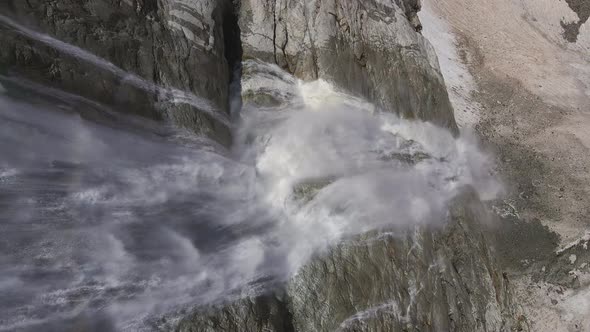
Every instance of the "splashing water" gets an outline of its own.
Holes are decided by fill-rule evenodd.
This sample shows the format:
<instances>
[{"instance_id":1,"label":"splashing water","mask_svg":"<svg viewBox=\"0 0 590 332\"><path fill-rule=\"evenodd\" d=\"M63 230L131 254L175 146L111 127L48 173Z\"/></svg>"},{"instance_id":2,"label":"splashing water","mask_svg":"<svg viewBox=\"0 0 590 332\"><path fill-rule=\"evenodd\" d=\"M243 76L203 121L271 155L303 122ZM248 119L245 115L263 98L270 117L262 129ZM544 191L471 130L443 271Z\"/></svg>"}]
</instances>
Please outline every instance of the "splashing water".
<instances>
[{"instance_id":1,"label":"splashing water","mask_svg":"<svg viewBox=\"0 0 590 332\"><path fill-rule=\"evenodd\" d=\"M493 197L500 188L488 171L490 162L473 141L465 137L455 138L445 130L426 123L404 120L390 113L379 112L372 104L340 92L324 81L303 83L267 64L248 62L260 74L244 81L244 91L253 91L270 84L276 87L273 93L286 101L272 107L245 105L235 130L236 146L228 151L202 138L189 139L186 134L146 121L127 122L90 119L80 115L98 105L78 97L52 93L52 98L3 78L7 92L0 95L0 220L2 229L0 243L0 298L0 330L35 329L41 326L71 326L86 318L107 316L114 330L148 330L156 327L155 317L186 308L257 294L269 283L284 282L313 257L341 241L372 230L397 231L413 225L443 226L447 204L463 185L472 185L484 199Z\"/></svg>"}]
</instances>

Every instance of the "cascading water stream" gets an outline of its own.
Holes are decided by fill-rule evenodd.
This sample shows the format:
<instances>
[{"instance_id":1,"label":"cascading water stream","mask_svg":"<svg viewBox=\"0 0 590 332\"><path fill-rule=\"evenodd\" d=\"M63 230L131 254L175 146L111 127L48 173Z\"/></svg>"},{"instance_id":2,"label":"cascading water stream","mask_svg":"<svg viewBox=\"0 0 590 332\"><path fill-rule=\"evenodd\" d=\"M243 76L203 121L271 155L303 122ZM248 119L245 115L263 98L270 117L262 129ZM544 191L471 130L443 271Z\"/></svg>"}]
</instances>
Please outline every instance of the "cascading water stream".
<instances>
[{"instance_id":1,"label":"cascading water stream","mask_svg":"<svg viewBox=\"0 0 590 332\"><path fill-rule=\"evenodd\" d=\"M489 174L489 159L467 137L455 138L445 130L426 123L404 120L391 113L381 112L369 103L336 90L325 81L301 82L272 65L250 60L245 64L253 75L243 80L243 93L264 91L282 102L266 107L247 103L234 127L235 146L228 151L209 141L160 124L134 118L109 119L102 106L73 95L45 92L16 77L0 77L5 90L0 96L0 224L2 228L0 243L0 297L7 300L0 304L0 330L34 330L40 326L73 326L83 320L106 320L104 329L129 330L151 330L162 324L174 324L174 320L161 321L157 318L191 307L257 294L271 284L287 281L302 265L341 241L374 230L394 231L416 226L438 227L444 224L447 204L463 186L472 185L484 198L494 196L499 186ZM87 52L26 29L0 15L0 21L20 30L24 34L113 72L149 89L159 89L198 102L201 110L206 103L202 98L152 85ZM98 112L106 117L87 119L84 112Z\"/></svg>"}]
</instances>

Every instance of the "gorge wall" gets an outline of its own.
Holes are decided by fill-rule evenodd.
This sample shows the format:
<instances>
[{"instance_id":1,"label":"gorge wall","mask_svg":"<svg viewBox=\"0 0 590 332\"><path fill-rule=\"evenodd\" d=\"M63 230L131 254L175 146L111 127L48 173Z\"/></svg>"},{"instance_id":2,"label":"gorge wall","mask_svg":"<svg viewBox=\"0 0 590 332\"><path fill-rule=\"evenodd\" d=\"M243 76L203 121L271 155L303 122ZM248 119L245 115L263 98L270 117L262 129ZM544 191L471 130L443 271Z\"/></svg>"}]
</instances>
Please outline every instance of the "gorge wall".
<instances>
[{"instance_id":1,"label":"gorge wall","mask_svg":"<svg viewBox=\"0 0 590 332\"><path fill-rule=\"evenodd\" d=\"M231 141L228 127L201 112L199 108L210 107L215 111L227 115L229 111L229 82L232 72L230 61L235 61L240 52L240 45L234 36L237 32L232 4L228 1L158 1L154 0L102 1L87 0L57 1L34 0L30 1L3 1L0 5L0 11L3 15L0 40L4 46L0 52L0 72L5 73L15 72L37 81L48 82L52 85L100 102L122 111L157 119L170 118L174 123L215 138L227 146ZM56 43L49 40L45 42L29 38L8 23L16 21L32 29L43 32L88 51L111 62L98 67L96 63L88 64L82 59L55 49ZM178 100L187 96L169 96L170 92L156 88L160 86L174 88L207 98L211 105L196 105ZM131 72L156 85L136 84L124 72Z\"/></svg>"},{"instance_id":2,"label":"gorge wall","mask_svg":"<svg viewBox=\"0 0 590 332\"><path fill-rule=\"evenodd\" d=\"M416 15L421 3L415 0L324 1L244 0L239 2L204 0L86 0L82 1L14 0L0 4L0 43L0 74L8 76L16 74L84 96L122 111L156 119L170 119L175 124L208 136L227 146L231 143L230 125L201 110L210 106L212 111L229 118L232 101L232 80L240 79L243 108L288 106L284 93L276 84L282 79L274 72L266 72L251 63L259 62L275 64L287 74L303 80L325 79L344 91L375 104L379 110L397 113L403 118L431 122L458 135L458 130L434 49L420 33L421 25ZM524 322L516 318L516 306L511 297L508 279L496 262L488 215L476 192L466 187L452 202L443 227L418 226L391 236L386 232L374 232L347 240L312 260L285 284L281 283L269 291L244 297L233 302L197 308L177 325L179 331L505 331L515 328L525 329ZM42 31L107 59L110 63L97 68L40 40L27 39L19 25ZM186 103L169 88L179 89L204 98L211 104ZM122 71L134 73L152 85L131 84ZM409 163L428 156L399 156ZM295 90L296 80L285 82Z\"/></svg>"}]
</instances>

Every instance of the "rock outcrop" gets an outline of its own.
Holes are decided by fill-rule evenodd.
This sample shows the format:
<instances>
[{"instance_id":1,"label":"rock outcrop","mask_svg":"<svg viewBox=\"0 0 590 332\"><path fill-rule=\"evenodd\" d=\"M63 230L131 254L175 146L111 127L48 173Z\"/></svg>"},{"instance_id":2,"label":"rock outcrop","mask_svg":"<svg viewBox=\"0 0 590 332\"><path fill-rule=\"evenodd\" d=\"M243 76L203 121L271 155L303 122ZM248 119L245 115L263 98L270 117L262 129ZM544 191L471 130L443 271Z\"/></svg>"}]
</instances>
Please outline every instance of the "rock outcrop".
<instances>
[{"instance_id":1,"label":"rock outcrop","mask_svg":"<svg viewBox=\"0 0 590 332\"><path fill-rule=\"evenodd\" d=\"M198 309L179 324L178 332L225 331L499 331L508 331L518 324L507 277L502 272L491 249L493 238L489 229L489 215L475 192L466 187L463 194L453 200L443 229L419 227L396 233L371 232L344 242L312 260L285 284L265 294L215 306ZM259 60L246 60L243 65L242 88L244 111L250 107L283 110L285 106L299 104L296 81L277 67L265 65ZM326 183L315 183L296 190L295 196L306 202Z\"/></svg>"},{"instance_id":2,"label":"rock outcrop","mask_svg":"<svg viewBox=\"0 0 590 332\"><path fill-rule=\"evenodd\" d=\"M403 235L367 234L333 248L329 254L315 259L301 270L288 284L284 290L258 297L245 299L229 305L199 310L181 323L178 332L215 331L462 331L509 331L519 323L513 321L515 306L511 299L508 280L501 272L490 249L481 220L486 216L485 209L474 194L468 190L453 202L447 226L439 231L416 229Z\"/></svg>"},{"instance_id":3,"label":"rock outcrop","mask_svg":"<svg viewBox=\"0 0 590 332\"><path fill-rule=\"evenodd\" d=\"M383 108L406 117L432 122L457 133L453 112L433 48L419 33L421 26L416 14L420 7L420 0L370 0L366 1L310 0L244 0L237 4L224 0L59 0L12 0L0 3L0 11L18 19L20 23L97 54L125 72L131 72L158 86L172 87L208 98L218 112L229 114L231 73L241 59L255 59L277 65L301 79L324 79ZM474 193L468 189L454 201L445 228L441 230L420 228L393 236L379 233L366 234L341 244L322 256L315 258L285 285L268 294L208 308L199 308L179 324L180 331L508 331L514 314L508 285L495 261L485 230L485 210ZM132 85L120 70L107 70L86 65L77 57L57 51L46 43L27 39L3 22L0 32L0 70L43 81L125 111L153 118L170 117L178 124L208 135L225 144L231 142L228 128L193 105L170 103L170 98L161 92ZM244 103L279 106L290 99L289 91L272 94L272 89L247 89L247 81L242 81ZM294 83L283 76L286 85Z\"/></svg>"},{"instance_id":4,"label":"rock outcrop","mask_svg":"<svg viewBox=\"0 0 590 332\"><path fill-rule=\"evenodd\" d=\"M569 6L578 16L578 21L570 22L566 22L562 21L561 24L564 30L563 37L568 41L573 43L577 42L578 36L580 32L580 28L587 22L590 17L590 2L582 0L566 0L566 2Z\"/></svg>"},{"instance_id":5,"label":"rock outcrop","mask_svg":"<svg viewBox=\"0 0 590 332\"><path fill-rule=\"evenodd\" d=\"M100 102L118 110L158 119L169 117L177 124L210 136L225 144L230 144L229 130L225 126L199 110L202 106L209 107L225 116L229 111L229 83L236 60L240 58L239 34L231 1L203 0L128 0L124 1L68 0L53 1L39 0L10 0L0 2L0 12L3 16L0 26L0 73L13 73L46 83ZM7 20L14 20L30 29L44 32L60 40L88 51L106 60L102 66L96 66L97 59L90 65L86 64L89 58L73 48L66 52L56 50L56 43L43 36L45 42L24 35ZM158 87L173 88L208 99L211 105L196 105L177 101L191 96L176 96ZM131 82L133 73L147 82Z\"/></svg>"},{"instance_id":6,"label":"rock outcrop","mask_svg":"<svg viewBox=\"0 0 590 332\"><path fill-rule=\"evenodd\" d=\"M438 61L432 46L416 31L420 27L415 14L420 7L419 1L334 1L247 0L241 2L240 17L244 58L257 58L267 62L273 62L298 77L304 79L323 78L386 109L407 117L430 121L454 131L457 129L443 79L438 68Z\"/></svg>"}]
</instances>

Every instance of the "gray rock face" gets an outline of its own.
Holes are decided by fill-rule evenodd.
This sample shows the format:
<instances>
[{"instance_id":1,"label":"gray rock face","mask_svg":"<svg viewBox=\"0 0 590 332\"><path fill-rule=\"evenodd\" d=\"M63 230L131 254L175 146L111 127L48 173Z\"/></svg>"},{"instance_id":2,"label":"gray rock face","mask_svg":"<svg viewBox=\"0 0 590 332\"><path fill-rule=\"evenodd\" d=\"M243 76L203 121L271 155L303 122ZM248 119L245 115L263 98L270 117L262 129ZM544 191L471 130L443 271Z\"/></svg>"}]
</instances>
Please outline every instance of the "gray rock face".
<instances>
[{"instance_id":1,"label":"gray rock face","mask_svg":"<svg viewBox=\"0 0 590 332\"><path fill-rule=\"evenodd\" d=\"M583 24L587 22L588 18L590 18L590 2L582 0L566 0L566 2L573 11L576 12L579 18L578 22L573 22L567 23L562 21L561 24L564 29L564 38L570 42L574 43L577 42L578 36L581 28Z\"/></svg>"},{"instance_id":2,"label":"gray rock face","mask_svg":"<svg viewBox=\"0 0 590 332\"><path fill-rule=\"evenodd\" d=\"M153 118L170 117L177 124L213 137L228 145L230 140L228 128L199 111L200 105L174 102L187 96L170 96L149 86L152 82L158 86L175 88L208 99L216 111L224 114L228 113L229 82L232 68L228 61L239 59L240 50L235 21L230 19L234 15L231 1L201 0L128 0L124 1L68 0L53 1L37 0L24 1L10 0L0 2L0 13L32 29L37 30L93 53L111 63L100 68L95 65L88 65L84 59L58 51L51 45L27 38L17 32L4 21L0 26L0 72L13 73L47 83L108 105L116 109ZM137 75L148 82L143 84L131 84L127 72ZM105 66L118 66L121 70L105 70Z\"/></svg>"},{"instance_id":3,"label":"gray rock face","mask_svg":"<svg viewBox=\"0 0 590 332\"><path fill-rule=\"evenodd\" d=\"M219 331L469 331L509 331L517 327L515 305L512 301L508 278L502 272L491 248L494 239L488 223L490 216L475 193L466 187L462 194L453 200L443 229L417 227L404 231L367 233L344 242L324 254L314 258L284 285L265 294L215 306L198 309L179 324L178 332ZM258 60L246 60L243 65L242 88L244 107L267 108L273 111L285 111L301 102L296 92L297 84L275 66L265 65ZM330 183L330 179L323 179L294 188L294 196L304 202L311 201L318 190ZM411 164L429 157L424 155L390 156Z\"/></svg>"},{"instance_id":4,"label":"gray rock face","mask_svg":"<svg viewBox=\"0 0 590 332\"><path fill-rule=\"evenodd\" d=\"M178 327L178 331L189 332L205 331L209 332L226 331L232 331L249 332L262 331L291 332L296 331L290 310L287 303L283 300L283 296L274 294L273 294L242 300L236 303L221 308L217 307L208 308L193 315L182 321Z\"/></svg>"},{"instance_id":5,"label":"gray rock face","mask_svg":"<svg viewBox=\"0 0 590 332\"><path fill-rule=\"evenodd\" d=\"M208 98L218 112L229 113L229 85L234 63L243 58L274 63L302 79L323 79L405 117L430 121L456 132L457 128L434 50L418 32L421 26L416 14L420 7L420 0L370 0L366 1L310 0L242 0L239 7L239 19L233 16L234 4L227 0L57 0L8 0L0 3L1 14L17 18L23 24L90 51L117 66L159 86L172 87ZM366 234L343 243L313 260L286 284L268 294L214 307L200 308L180 323L178 331L507 331L515 312L507 282L499 270L481 219L485 214L479 199L467 189L453 204L446 227L442 230L414 229L394 236L378 233ZM76 57L59 52L46 44L30 40L3 24L0 28L0 70L45 82L101 102L120 110L154 118L170 117L178 124L208 135L228 145L230 139L228 129L193 105L171 103L169 96L153 89L131 84L120 72L88 65ZM249 67L244 66L243 97L246 106L275 107L292 101L293 96L287 88L275 93L272 86L249 89L247 79ZM293 83L287 76L272 80L288 86ZM303 196L313 193L315 183L300 191ZM241 47L237 36L241 29Z\"/></svg>"},{"instance_id":6,"label":"gray rock face","mask_svg":"<svg viewBox=\"0 0 590 332\"><path fill-rule=\"evenodd\" d=\"M390 110L409 118L416 118L432 122L456 131L456 126L452 110L433 48L417 31L421 28L415 12L421 7L419 1L334 1L247 0L242 2L240 12L240 24L245 58L258 58L264 61L273 62L302 79L324 78L343 88L372 101L385 109Z\"/></svg>"},{"instance_id":7,"label":"gray rock face","mask_svg":"<svg viewBox=\"0 0 590 332\"><path fill-rule=\"evenodd\" d=\"M509 300L505 282L493 260L484 236L479 230L482 226L478 221L484 215L478 199L469 192L457 198L452 209L448 226L440 232L417 229L401 238L390 238L374 234L338 247L329 256L318 259L304 269L289 286L296 325L299 331L413 331L498 331L507 330L502 319L502 314L509 314L505 301Z\"/></svg>"},{"instance_id":8,"label":"gray rock face","mask_svg":"<svg viewBox=\"0 0 590 332\"><path fill-rule=\"evenodd\" d=\"M482 230L487 227L480 222L485 216L485 209L473 193L468 190L454 200L449 217L449 224L441 231L418 229L393 237L382 234L367 234L333 248L329 254L315 259L296 275L281 292L244 300L225 306L198 311L181 323L178 330L183 332L210 331L464 331L510 331L515 313L507 280L500 271L489 247L490 241Z\"/></svg>"}]
</instances>

